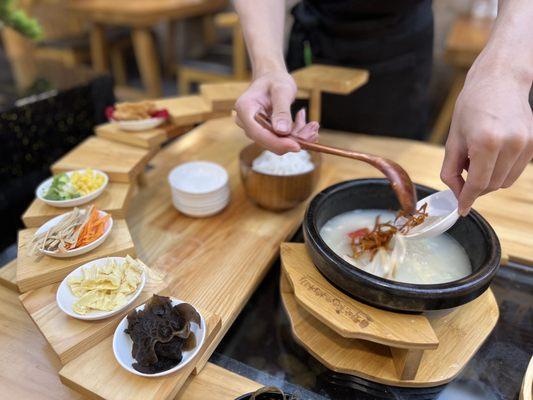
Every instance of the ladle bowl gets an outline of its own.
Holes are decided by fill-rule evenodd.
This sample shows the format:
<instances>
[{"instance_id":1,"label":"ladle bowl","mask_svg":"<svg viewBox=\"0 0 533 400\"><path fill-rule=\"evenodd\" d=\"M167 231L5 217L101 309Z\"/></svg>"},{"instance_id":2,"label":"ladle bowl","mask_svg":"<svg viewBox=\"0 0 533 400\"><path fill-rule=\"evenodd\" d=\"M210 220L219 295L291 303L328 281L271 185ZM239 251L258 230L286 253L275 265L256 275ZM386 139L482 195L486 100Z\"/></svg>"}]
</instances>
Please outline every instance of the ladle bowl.
<instances>
[{"instance_id":1,"label":"ladle bowl","mask_svg":"<svg viewBox=\"0 0 533 400\"><path fill-rule=\"evenodd\" d=\"M487 221L473 209L467 217L460 218L448 232L465 250L472 266L471 274L459 280L437 284L413 284L394 281L382 278L359 269L346 261L329 247L320 236L320 229L329 219L342 213L356 209L376 209L399 210L399 203L387 180L383 179L360 179L339 183L329 187L316 195L309 205L304 218L303 231L307 249L314 263L321 273L335 286L354 298L377 307L402 312L417 312L450 308L462 305L480 296L488 287L500 264L501 253L499 240ZM435 190L421 185L415 185L418 197L423 198L435 192Z\"/></svg>"}]
</instances>

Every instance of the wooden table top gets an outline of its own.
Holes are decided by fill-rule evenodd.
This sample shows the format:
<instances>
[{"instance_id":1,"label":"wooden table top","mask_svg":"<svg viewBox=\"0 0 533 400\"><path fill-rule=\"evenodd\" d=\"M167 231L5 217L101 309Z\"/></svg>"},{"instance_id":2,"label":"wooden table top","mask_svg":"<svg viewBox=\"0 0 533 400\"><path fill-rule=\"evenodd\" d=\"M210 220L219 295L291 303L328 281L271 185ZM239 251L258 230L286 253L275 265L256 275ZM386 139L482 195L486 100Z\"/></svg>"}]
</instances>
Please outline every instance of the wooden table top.
<instances>
[{"instance_id":1,"label":"wooden table top","mask_svg":"<svg viewBox=\"0 0 533 400\"><path fill-rule=\"evenodd\" d=\"M297 230L305 209L305 203L289 212L277 213L259 209L245 198L239 176L238 153L249 142L229 117L209 121L174 142L158 153L151 163L154 168L146 173L146 183L132 200L127 218L139 257L152 267L163 270L176 278L170 284L173 295L215 312L222 317L222 328L211 348L217 345L229 328L279 253L279 245ZM59 362L20 305L15 292L0 287L0 313L11 322L0 326L0 358L10 361L10 367L0 370L0 385L8 390L12 398L28 398L37 394L39 398L77 398L75 394L60 384L57 375ZM233 200L223 213L208 219L192 219L179 214L172 206L167 180L168 171L181 162L200 159L215 161L225 166L229 173ZM533 203L533 166L529 166L523 175L512 188L487 195L480 199L475 206L493 226L498 234L506 257L533 265L533 215L530 211ZM376 153L389 157L404 166L415 182L441 189L445 187L438 178L444 150L438 146L405 140L332 132L326 132L321 136L324 143ZM199 376L189 379L189 384L181 393L181 398L196 399L199 392L208 393L211 384L223 389L221 398L234 398L236 394L255 387L251 382L214 366L209 365ZM317 190L336 182L349 179L380 176L379 172L364 164L330 156L324 156L322 177ZM200 274L208 289L188 290L187 280ZM30 376L34 379L21 380L19 376ZM229 289L233 296L226 296Z\"/></svg>"},{"instance_id":2,"label":"wooden table top","mask_svg":"<svg viewBox=\"0 0 533 400\"><path fill-rule=\"evenodd\" d=\"M163 20L171 20L180 19L212 13L223 10L229 1L225 0L115 0L111 1L107 0L71 0L69 4L70 9L79 12L92 21L106 24L117 25L135 26L144 25L151 25Z\"/></svg>"},{"instance_id":3,"label":"wooden table top","mask_svg":"<svg viewBox=\"0 0 533 400\"><path fill-rule=\"evenodd\" d=\"M482 50L488 41L494 20L490 18L475 18L467 16L461 16L454 22L446 39L446 59L455 65L469 67L477 56Z\"/></svg>"}]
</instances>

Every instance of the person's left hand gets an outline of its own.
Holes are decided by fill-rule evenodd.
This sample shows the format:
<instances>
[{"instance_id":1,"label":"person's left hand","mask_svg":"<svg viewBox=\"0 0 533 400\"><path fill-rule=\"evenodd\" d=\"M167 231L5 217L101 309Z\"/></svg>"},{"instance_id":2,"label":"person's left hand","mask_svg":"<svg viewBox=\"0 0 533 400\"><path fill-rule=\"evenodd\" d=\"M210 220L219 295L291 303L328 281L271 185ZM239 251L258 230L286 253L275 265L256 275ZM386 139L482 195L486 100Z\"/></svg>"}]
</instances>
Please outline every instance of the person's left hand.
<instances>
[{"instance_id":1,"label":"person's left hand","mask_svg":"<svg viewBox=\"0 0 533 400\"><path fill-rule=\"evenodd\" d=\"M452 189L459 201L459 211L462 216L467 215L477 197L500 188L507 188L513 184L531 160L533 156L533 114L527 98L532 83L518 78L510 72L487 71L474 65L468 74L463 90L457 100L447 141L445 155L440 178ZM463 170L468 171L466 182L462 176Z\"/></svg>"}]
</instances>

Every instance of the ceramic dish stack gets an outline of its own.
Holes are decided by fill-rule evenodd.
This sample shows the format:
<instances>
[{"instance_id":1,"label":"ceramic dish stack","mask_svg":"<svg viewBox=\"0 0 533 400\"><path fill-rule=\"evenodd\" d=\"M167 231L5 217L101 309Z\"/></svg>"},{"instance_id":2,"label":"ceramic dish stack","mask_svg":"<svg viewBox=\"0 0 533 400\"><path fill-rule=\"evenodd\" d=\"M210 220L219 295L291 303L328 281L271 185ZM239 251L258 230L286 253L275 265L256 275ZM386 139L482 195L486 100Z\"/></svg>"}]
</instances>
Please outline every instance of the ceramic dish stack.
<instances>
[{"instance_id":1,"label":"ceramic dish stack","mask_svg":"<svg viewBox=\"0 0 533 400\"><path fill-rule=\"evenodd\" d=\"M230 192L228 175L226 170L218 164L206 161L195 161L180 165L172 170L168 176L168 180L171 188L173 204L181 212L192 217L206 217L216 214L224 209L228 205L230 198Z\"/></svg>"}]
</instances>

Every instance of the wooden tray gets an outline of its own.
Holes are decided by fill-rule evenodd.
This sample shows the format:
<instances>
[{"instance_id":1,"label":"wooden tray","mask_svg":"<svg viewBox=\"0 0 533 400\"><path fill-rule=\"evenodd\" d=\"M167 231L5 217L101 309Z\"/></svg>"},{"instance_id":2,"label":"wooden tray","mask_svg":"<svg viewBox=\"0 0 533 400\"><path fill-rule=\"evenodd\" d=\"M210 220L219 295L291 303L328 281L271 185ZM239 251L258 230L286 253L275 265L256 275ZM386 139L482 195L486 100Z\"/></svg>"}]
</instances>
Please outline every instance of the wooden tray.
<instances>
[{"instance_id":1,"label":"wooden tray","mask_svg":"<svg viewBox=\"0 0 533 400\"><path fill-rule=\"evenodd\" d=\"M63 365L77 357L113 333L116 327L123 317L132 309L145 302L154 294L163 294L168 284L165 280L165 276L147 267L147 279L143 291L132 305L119 314L103 320L87 321L73 318L65 314L58 306L56 300L56 295L59 282L22 294L19 298L22 304L38 328L59 358Z\"/></svg>"},{"instance_id":2,"label":"wooden tray","mask_svg":"<svg viewBox=\"0 0 533 400\"><path fill-rule=\"evenodd\" d=\"M343 94L348 94L365 84L368 80L369 75L368 71L361 69L322 65L315 64L307 67L302 68L292 72L292 75L297 84L298 88L302 90L315 90L332 93Z\"/></svg>"},{"instance_id":3,"label":"wooden tray","mask_svg":"<svg viewBox=\"0 0 533 400\"><path fill-rule=\"evenodd\" d=\"M92 202L97 209L105 211L111 214L114 218L121 219L126 217L127 208L131 199L132 189L132 185L125 183L118 183L110 182L102 194ZM60 215L74 208L60 208L50 206L36 198L24 213L22 217L24 225L28 228L39 227L53 217Z\"/></svg>"},{"instance_id":4,"label":"wooden tray","mask_svg":"<svg viewBox=\"0 0 533 400\"><path fill-rule=\"evenodd\" d=\"M213 111L208 101L201 96L195 95L191 96L178 97L156 100L155 102L159 108L166 108L170 115L171 122L178 127L191 126L205 121L210 118Z\"/></svg>"},{"instance_id":5,"label":"wooden tray","mask_svg":"<svg viewBox=\"0 0 533 400\"><path fill-rule=\"evenodd\" d=\"M155 154L155 150L150 150L119 143L102 138L93 136L88 138L52 165L52 169L53 173L64 172L77 169L90 167L99 169L107 173L111 181L118 182L133 182L137 176L144 168L150 159Z\"/></svg>"},{"instance_id":6,"label":"wooden tray","mask_svg":"<svg viewBox=\"0 0 533 400\"><path fill-rule=\"evenodd\" d=\"M184 383L191 374L202 354L206 350L221 326L220 317L210 312L200 311L206 320L207 332L204 346L194 360L177 372L163 377L155 378L148 378L135 375L125 370L119 365L114 356L112 346L113 334L77 358L65 365L59 372L60 378L64 384L90 398L113 400L138 400L167 400L174 399Z\"/></svg>"},{"instance_id":7,"label":"wooden tray","mask_svg":"<svg viewBox=\"0 0 533 400\"><path fill-rule=\"evenodd\" d=\"M186 132L189 127L180 127L170 123L165 124L155 128L139 132L130 132L122 130L117 124L107 123L98 126L94 129L97 136L114 141L130 145L147 149L157 149L167 140L178 136Z\"/></svg>"},{"instance_id":8,"label":"wooden tray","mask_svg":"<svg viewBox=\"0 0 533 400\"><path fill-rule=\"evenodd\" d=\"M32 228L19 231L18 240L17 274L16 277L19 289L22 293L61 281L66 275L79 266L95 259L108 256L122 256L129 255L135 258L136 254L135 249L127 224L125 220L114 220L112 230L108 238L97 248L85 254L70 258L55 258L47 256L43 256L39 258L28 254L28 247L37 228Z\"/></svg>"},{"instance_id":9,"label":"wooden tray","mask_svg":"<svg viewBox=\"0 0 533 400\"><path fill-rule=\"evenodd\" d=\"M280 281L280 290L283 303L290 320L294 338L316 358L331 370L357 376L386 385L410 387L428 387L437 386L451 381L463 368L479 348L495 326L499 315L497 303L490 289L473 301L458 308L425 314L439 341L438 349L430 350L408 350L391 347L368 340L352 339L341 336L300 305L284 271ZM410 314L398 314L404 318L405 325L411 325L414 316ZM336 290L330 285L329 290Z\"/></svg>"}]
</instances>

